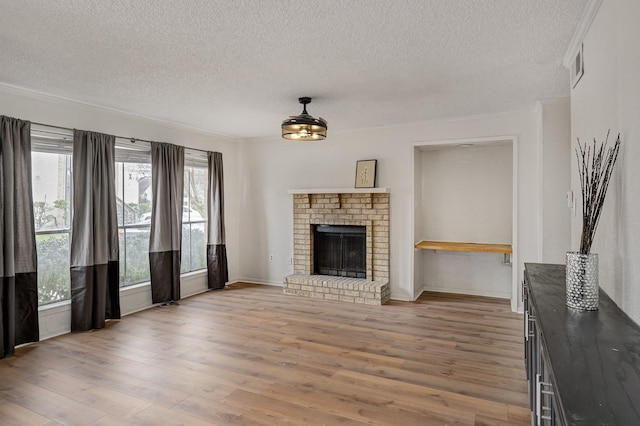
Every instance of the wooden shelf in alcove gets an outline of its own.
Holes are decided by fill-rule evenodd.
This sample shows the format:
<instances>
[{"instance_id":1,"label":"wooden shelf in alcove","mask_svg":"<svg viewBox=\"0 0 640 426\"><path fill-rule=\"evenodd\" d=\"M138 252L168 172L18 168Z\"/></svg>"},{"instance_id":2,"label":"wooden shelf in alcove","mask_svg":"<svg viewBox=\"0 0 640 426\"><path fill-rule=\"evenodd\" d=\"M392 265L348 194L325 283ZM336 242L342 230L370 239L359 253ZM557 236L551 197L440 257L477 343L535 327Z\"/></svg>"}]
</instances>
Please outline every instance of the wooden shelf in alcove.
<instances>
[{"instance_id":1,"label":"wooden shelf in alcove","mask_svg":"<svg viewBox=\"0 0 640 426\"><path fill-rule=\"evenodd\" d=\"M423 240L415 244L415 248L420 249L434 250L453 251L478 252L501 253L508 254L512 253L512 246L509 244L474 243L435 241Z\"/></svg>"}]
</instances>

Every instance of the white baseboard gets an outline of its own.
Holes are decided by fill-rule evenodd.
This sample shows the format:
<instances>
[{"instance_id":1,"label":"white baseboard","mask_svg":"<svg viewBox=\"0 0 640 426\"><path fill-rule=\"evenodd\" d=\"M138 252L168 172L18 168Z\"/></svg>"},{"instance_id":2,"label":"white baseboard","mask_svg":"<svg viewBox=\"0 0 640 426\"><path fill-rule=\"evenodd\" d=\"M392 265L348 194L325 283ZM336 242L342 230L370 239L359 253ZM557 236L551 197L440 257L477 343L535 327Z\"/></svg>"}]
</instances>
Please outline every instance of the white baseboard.
<instances>
[{"instance_id":1,"label":"white baseboard","mask_svg":"<svg viewBox=\"0 0 640 426\"><path fill-rule=\"evenodd\" d=\"M239 278L234 282L239 282L253 284L258 284L265 285L282 287L283 286L283 282L256 279L252 278Z\"/></svg>"},{"instance_id":2,"label":"white baseboard","mask_svg":"<svg viewBox=\"0 0 640 426\"><path fill-rule=\"evenodd\" d=\"M447 293L469 295L487 297L505 299L510 300L512 294L507 294L499 292L494 292L482 290L464 289L453 288L439 287L424 287L418 296L418 297L424 292L430 292Z\"/></svg>"},{"instance_id":3,"label":"white baseboard","mask_svg":"<svg viewBox=\"0 0 640 426\"><path fill-rule=\"evenodd\" d=\"M412 295L409 293L403 293L396 291L393 290L393 287L391 290L390 300L402 301L411 302L415 301L416 298L412 298Z\"/></svg>"},{"instance_id":4,"label":"white baseboard","mask_svg":"<svg viewBox=\"0 0 640 426\"><path fill-rule=\"evenodd\" d=\"M40 340L44 340L61 335L66 334L70 332L71 316L71 310L70 301L65 301L40 307L38 311L39 317L39 336Z\"/></svg>"},{"instance_id":5,"label":"white baseboard","mask_svg":"<svg viewBox=\"0 0 640 426\"><path fill-rule=\"evenodd\" d=\"M207 275L207 271L200 271L190 274L186 274L181 276L181 298L185 298L204 292L208 290Z\"/></svg>"},{"instance_id":6,"label":"white baseboard","mask_svg":"<svg viewBox=\"0 0 640 426\"><path fill-rule=\"evenodd\" d=\"M147 309L153 305L151 301L152 300L150 282L138 284L130 287L121 288L120 293L120 307L122 316L128 315Z\"/></svg>"}]
</instances>

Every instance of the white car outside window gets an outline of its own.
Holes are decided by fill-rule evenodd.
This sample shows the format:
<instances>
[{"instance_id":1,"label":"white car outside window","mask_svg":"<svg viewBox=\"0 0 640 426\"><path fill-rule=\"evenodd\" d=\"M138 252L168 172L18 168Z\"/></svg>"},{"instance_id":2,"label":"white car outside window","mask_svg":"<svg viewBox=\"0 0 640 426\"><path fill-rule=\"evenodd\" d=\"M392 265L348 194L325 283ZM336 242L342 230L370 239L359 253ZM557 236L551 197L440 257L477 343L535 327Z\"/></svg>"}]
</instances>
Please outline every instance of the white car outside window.
<instances>
[{"instance_id":1,"label":"white car outside window","mask_svg":"<svg viewBox=\"0 0 640 426\"><path fill-rule=\"evenodd\" d=\"M199 213L194 210L187 207L183 207L183 215L182 219L183 223L201 221L205 220ZM151 219L151 212L141 214L140 219L140 223L150 223Z\"/></svg>"}]
</instances>

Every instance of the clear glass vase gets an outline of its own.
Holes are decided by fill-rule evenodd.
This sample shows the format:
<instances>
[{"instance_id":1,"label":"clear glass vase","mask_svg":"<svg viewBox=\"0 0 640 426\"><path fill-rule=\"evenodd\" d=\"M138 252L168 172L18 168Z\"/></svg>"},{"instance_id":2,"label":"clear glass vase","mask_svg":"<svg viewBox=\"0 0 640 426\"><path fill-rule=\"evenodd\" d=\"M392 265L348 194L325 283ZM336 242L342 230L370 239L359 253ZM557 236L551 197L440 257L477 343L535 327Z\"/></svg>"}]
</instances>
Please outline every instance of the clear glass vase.
<instances>
[{"instance_id":1,"label":"clear glass vase","mask_svg":"<svg viewBox=\"0 0 640 426\"><path fill-rule=\"evenodd\" d=\"M573 309L583 311L591 311L598 310L599 297L598 268L598 256L596 253L582 254L575 252L567 252L566 257L566 302L567 306Z\"/></svg>"}]
</instances>

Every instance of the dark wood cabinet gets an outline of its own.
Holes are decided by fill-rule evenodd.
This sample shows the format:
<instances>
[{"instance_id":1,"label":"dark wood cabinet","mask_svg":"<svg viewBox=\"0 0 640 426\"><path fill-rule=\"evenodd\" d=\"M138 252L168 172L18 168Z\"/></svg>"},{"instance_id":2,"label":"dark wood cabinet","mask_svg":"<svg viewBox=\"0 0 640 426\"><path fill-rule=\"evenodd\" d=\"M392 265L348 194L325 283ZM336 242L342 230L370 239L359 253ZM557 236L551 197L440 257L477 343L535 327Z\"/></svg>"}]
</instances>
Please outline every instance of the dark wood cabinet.
<instances>
[{"instance_id":1,"label":"dark wood cabinet","mask_svg":"<svg viewBox=\"0 0 640 426\"><path fill-rule=\"evenodd\" d=\"M525 280L523 284L525 362L528 382L533 425L640 425L640 329L601 289L599 311L577 312L566 307L565 266L527 263L525 267Z\"/></svg>"},{"instance_id":2,"label":"dark wood cabinet","mask_svg":"<svg viewBox=\"0 0 640 426\"><path fill-rule=\"evenodd\" d=\"M559 403L556 398L553 375L543 341L543 337L536 318L538 313L535 307L532 303L527 281L523 285L523 297L525 317L524 329L525 333L525 359L532 417L532 425L540 426L565 424L564 420L559 419L558 410Z\"/></svg>"}]
</instances>

